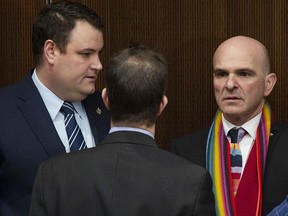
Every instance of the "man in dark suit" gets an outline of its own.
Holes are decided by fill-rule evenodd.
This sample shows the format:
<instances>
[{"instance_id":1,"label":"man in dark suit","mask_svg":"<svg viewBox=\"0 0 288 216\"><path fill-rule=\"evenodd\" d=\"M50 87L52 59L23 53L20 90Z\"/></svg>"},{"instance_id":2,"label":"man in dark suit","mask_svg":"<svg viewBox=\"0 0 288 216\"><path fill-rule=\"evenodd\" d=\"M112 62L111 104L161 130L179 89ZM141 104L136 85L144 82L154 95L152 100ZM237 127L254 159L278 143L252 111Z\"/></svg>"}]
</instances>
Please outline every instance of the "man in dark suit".
<instances>
[{"instance_id":1,"label":"man in dark suit","mask_svg":"<svg viewBox=\"0 0 288 216\"><path fill-rule=\"evenodd\" d=\"M285 170L288 165L287 155L288 149L288 128L273 122L273 115L266 98L271 92L276 82L276 75L270 72L270 66L268 53L264 45L252 38L241 36L237 36L224 41L217 49L213 57L214 77L213 81L216 101L219 109L210 128L195 133L172 141L171 151L209 170L213 180L213 188L216 199L216 209L217 215L267 215L273 208L281 203L285 199L288 192L288 174ZM238 140L236 144L231 140L233 136L229 131L234 128L238 128ZM233 166L235 157L238 158L239 165ZM234 146L239 146L237 153L233 152Z\"/></svg>"},{"instance_id":2,"label":"man in dark suit","mask_svg":"<svg viewBox=\"0 0 288 216\"><path fill-rule=\"evenodd\" d=\"M26 216L29 212L33 183L40 163L54 155L70 152L70 145L72 141L68 139L64 122L64 116L60 109L64 101L73 103L74 116L79 127L78 134L82 136L83 148L92 147L102 140L108 133L110 128L110 116L103 103L100 92L95 92L95 81L102 67L99 57L99 53L103 46L103 37L102 32L103 24L101 19L94 11L79 3L63 2L46 6L39 14L33 26L33 51L37 67L22 80L13 85L0 89L0 98L2 103L0 109L0 216Z\"/></svg>"},{"instance_id":3,"label":"man in dark suit","mask_svg":"<svg viewBox=\"0 0 288 216\"><path fill-rule=\"evenodd\" d=\"M97 148L90 149L51 159L43 163L40 168L34 185L30 216L64 215L74 216L83 215L89 216L95 215L102 216L107 215L114 216L156 216L215 215L214 200L211 177L205 169L166 151L157 148L154 138L156 118L160 115L168 102L165 92L167 79L166 61L160 54L152 50L139 46L124 49L109 61L105 74L106 87L102 92L103 101L111 113L112 125L109 135L105 138Z\"/></svg>"}]
</instances>

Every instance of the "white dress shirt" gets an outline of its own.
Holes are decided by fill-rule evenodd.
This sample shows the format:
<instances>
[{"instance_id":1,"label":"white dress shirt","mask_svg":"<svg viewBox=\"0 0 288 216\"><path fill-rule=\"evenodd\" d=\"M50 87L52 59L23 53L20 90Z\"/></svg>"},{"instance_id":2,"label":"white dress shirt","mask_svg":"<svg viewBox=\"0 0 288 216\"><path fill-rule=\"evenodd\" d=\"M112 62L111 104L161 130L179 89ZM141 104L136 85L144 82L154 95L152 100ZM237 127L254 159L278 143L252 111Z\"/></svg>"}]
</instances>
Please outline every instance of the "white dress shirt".
<instances>
[{"instance_id":1,"label":"white dress shirt","mask_svg":"<svg viewBox=\"0 0 288 216\"><path fill-rule=\"evenodd\" d=\"M247 122L240 126L238 126L234 125L226 120L223 114L222 115L222 119L224 131L226 136L231 143L230 137L228 136L227 135L229 130L235 127L237 128L242 127L247 132L242 139L239 144L242 156L242 170L244 171L245 166L249 156L251 150L256 138L256 135L258 127L261 117L262 112ZM243 173L242 171L241 175L241 177Z\"/></svg>"},{"instance_id":2,"label":"white dress shirt","mask_svg":"<svg viewBox=\"0 0 288 216\"><path fill-rule=\"evenodd\" d=\"M60 110L62 106L64 101L58 97L51 91L38 79L36 69L35 69L32 76L32 79L38 90L50 115L57 132L65 148L66 152L70 152L69 144L64 121L64 116ZM75 115L76 120L82 132L85 141L88 148L96 146L94 139L86 112L81 102L73 102L72 103L76 110Z\"/></svg>"}]
</instances>

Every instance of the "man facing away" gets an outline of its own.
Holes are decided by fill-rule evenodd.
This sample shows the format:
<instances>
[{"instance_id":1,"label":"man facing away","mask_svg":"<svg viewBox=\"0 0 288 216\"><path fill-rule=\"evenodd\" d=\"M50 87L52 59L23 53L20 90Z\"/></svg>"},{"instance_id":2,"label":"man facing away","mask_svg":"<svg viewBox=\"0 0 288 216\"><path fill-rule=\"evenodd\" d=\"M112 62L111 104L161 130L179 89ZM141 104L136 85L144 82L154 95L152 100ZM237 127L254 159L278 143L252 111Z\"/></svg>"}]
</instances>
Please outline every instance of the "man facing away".
<instances>
[{"instance_id":1,"label":"man facing away","mask_svg":"<svg viewBox=\"0 0 288 216\"><path fill-rule=\"evenodd\" d=\"M47 6L39 13L33 26L32 38L33 52L35 59L36 67L20 81L10 86L0 89L0 99L3 103L0 108L0 216L28 216L33 184L39 166L41 162L55 155L85 148L93 147L108 134L110 127L110 118L109 113L106 109L101 98L101 92L95 92L95 82L102 67L99 54L103 46L103 23L100 17L91 9L79 3L73 2L59 2ZM74 125L70 128L72 121ZM75 129L76 133L71 133Z\"/></svg>"},{"instance_id":2,"label":"man facing away","mask_svg":"<svg viewBox=\"0 0 288 216\"><path fill-rule=\"evenodd\" d=\"M31 216L65 215L74 216L83 215L88 216L92 215L131 216L154 216L197 215L201 216L215 215L214 198L212 190L212 182L209 174L205 169L168 152L157 148L154 137L156 119L161 114L168 102L165 92L167 80L166 62L163 56L153 50L139 46L135 46L123 50L111 59L105 72L106 87L102 92L103 101L111 113L112 125L110 132L97 148L89 149L54 158L43 163L39 170L32 195Z\"/></svg>"},{"instance_id":3,"label":"man facing away","mask_svg":"<svg viewBox=\"0 0 288 216\"><path fill-rule=\"evenodd\" d=\"M276 82L276 75L270 72L270 66L268 53L264 45L255 39L243 36L236 36L225 41L216 49L213 60L214 75L213 80L216 101L219 109L209 130L204 130L173 141L171 147L171 151L208 169L212 177L215 197L217 215L257 216L266 215L275 207L285 200L288 192L288 174L285 170L288 165L288 129L274 122L271 109L266 98L271 92Z\"/></svg>"}]
</instances>

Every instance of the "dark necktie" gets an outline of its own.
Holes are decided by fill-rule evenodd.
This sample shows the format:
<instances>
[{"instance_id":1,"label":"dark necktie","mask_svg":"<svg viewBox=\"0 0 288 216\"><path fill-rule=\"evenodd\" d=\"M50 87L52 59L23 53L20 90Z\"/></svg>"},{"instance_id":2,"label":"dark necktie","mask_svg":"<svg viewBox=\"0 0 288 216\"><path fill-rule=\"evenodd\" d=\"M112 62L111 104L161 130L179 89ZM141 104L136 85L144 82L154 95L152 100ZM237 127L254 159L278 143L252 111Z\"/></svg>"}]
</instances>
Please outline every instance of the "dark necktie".
<instances>
[{"instance_id":1,"label":"dark necktie","mask_svg":"<svg viewBox=\"0 0 288 216\"><path fill-rule=\"evenodd\" d=\"M76 121L75 116L75 109L73 105L69 102L64 102L60 110L64 115L65 128L66 130L69 143L70 151L75 151L87 148L83 135Z\"/></svg>"},{"instance_id":2,"label":"dark necktie","mask_svg":"<svg viewBox=\"0 0 288 216\"><path fill-rule=\"evenodd\" d=\"M241 128L235 129L237 128L233 128L228 132L228 136L231 138L230 149L230 154L231 170L232 178L233 190L234 196L235 196L240 182L242 170L242 157L240 148L239 143L245 134L245 130L244 130Z\"/></svg>"}]
</instances>

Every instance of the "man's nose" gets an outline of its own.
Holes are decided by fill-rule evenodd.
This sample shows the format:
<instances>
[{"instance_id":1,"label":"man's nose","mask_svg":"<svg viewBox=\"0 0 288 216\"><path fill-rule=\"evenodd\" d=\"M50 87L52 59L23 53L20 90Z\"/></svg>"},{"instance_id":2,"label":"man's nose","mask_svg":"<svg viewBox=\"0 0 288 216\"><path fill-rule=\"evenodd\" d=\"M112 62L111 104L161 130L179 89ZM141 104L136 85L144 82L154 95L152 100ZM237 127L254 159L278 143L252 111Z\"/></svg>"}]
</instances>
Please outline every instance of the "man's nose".
<instances>
[{"instance_id":1,"label":"man's nose","mask_svg":"<svg viewBox=\"0 0 288 216\"><path fill-rule=\"evenodd\" d=\"M233 74L229 74L229 76L227 78L225 87L230 90L234 89L237 85L237 77Z\"/></svg>"}]
</instances>

